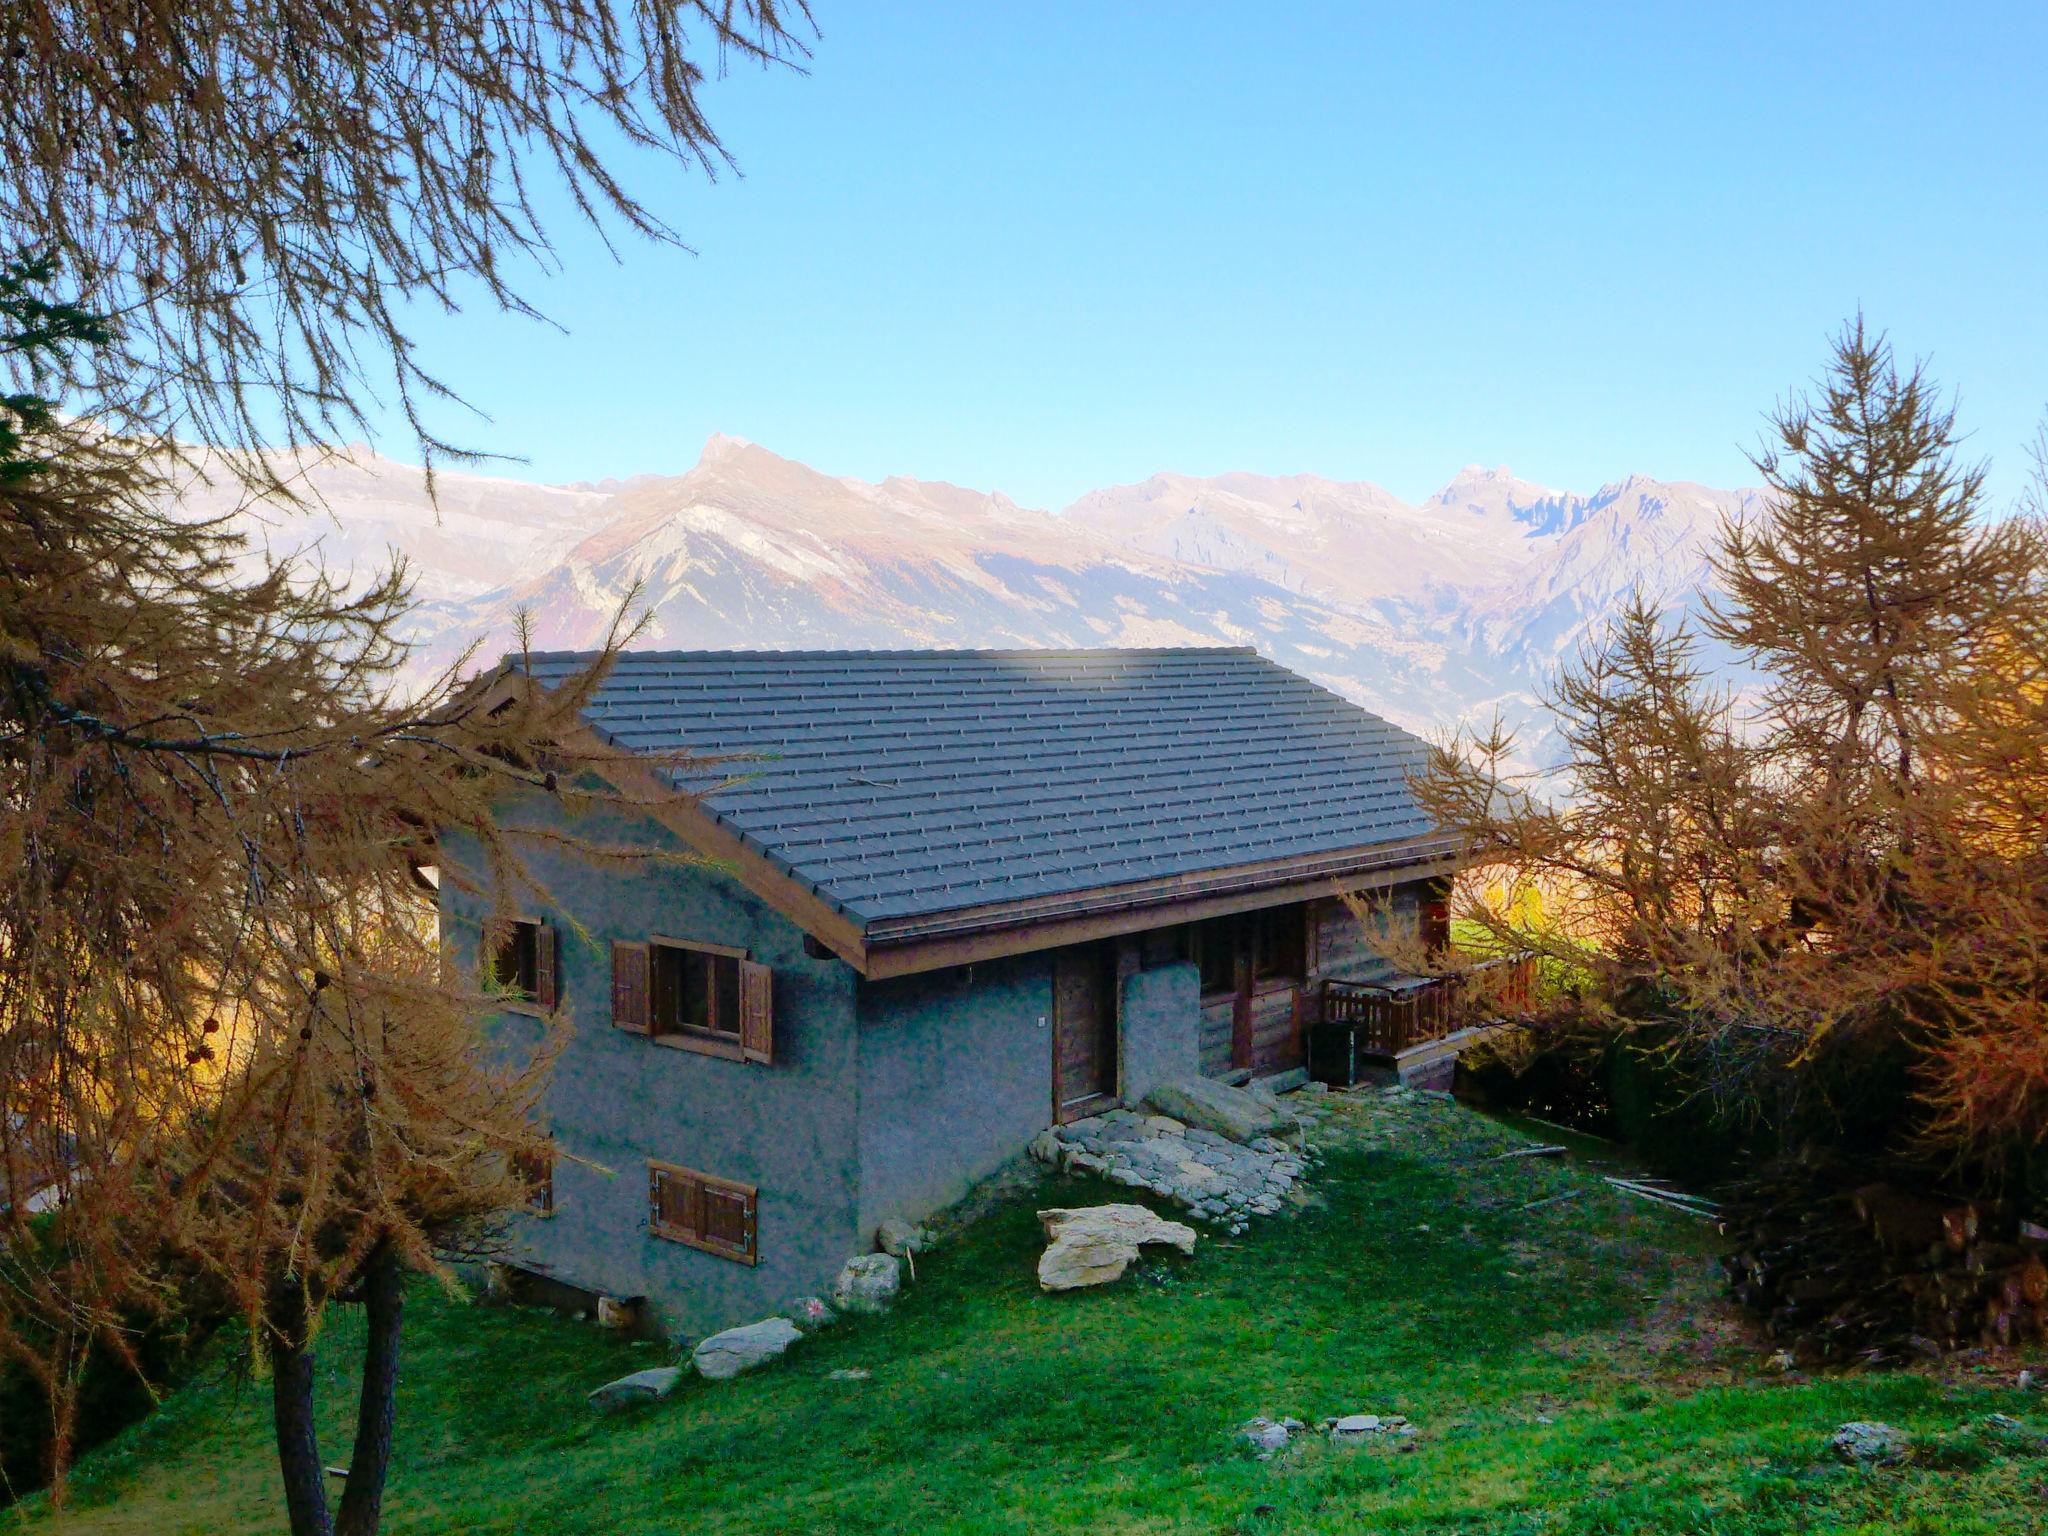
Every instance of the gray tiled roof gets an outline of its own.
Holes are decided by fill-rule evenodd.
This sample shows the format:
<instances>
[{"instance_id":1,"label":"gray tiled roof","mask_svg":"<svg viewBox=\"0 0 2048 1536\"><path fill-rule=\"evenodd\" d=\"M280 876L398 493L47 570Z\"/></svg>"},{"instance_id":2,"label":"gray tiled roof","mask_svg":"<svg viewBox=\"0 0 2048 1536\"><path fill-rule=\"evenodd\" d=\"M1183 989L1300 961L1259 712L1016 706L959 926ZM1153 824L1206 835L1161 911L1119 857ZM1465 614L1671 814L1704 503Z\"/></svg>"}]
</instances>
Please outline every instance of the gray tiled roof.
<instances>
[{"instance_id":1,"label":"gray tiled roof","mask_svg":"<svg viewBox=\"0 0 2048 1536\"><path fill-rule=\"evenodd\" d=\"M704 807L766 857L864 926L1280 859L1309 858L1424 837L1431 831L1404 784L1425 749L1415 737L1245 648L1062 651L630 652L622 656L586 714L600 733L627 749L754 755L728 770L745 778L705 796ZM588 663L587 655L547 652L529 661L536 680L557 683Z\"/></svg>"}]
</instances>

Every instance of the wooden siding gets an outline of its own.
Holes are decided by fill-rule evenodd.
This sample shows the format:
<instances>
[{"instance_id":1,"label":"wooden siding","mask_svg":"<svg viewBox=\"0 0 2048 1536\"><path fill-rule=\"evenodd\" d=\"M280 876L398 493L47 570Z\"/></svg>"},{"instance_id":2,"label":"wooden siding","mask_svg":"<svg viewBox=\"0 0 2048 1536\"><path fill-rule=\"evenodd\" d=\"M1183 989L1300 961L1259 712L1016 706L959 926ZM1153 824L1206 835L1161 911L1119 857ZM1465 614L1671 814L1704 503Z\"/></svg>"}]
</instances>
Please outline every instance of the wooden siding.
<instances>
[{"instance_id":1,"label":"wooden siding","mask_svg":"<svg viewBox=\"0 0 2048 1536\"><path fill-rule=\"evenodd\" d=\"M1290 982L1263 983L1253 991L1249 1002L1251 1030L1251 1066L1255 1076L1265 1076L1299 1067L1304 1061L1302 1034L1299 1028L1301 985Z\"/></svg>"},{"instance_id":2,"label":"wooden siding","mask_svg":"<svg viewBox=\"0 0 2048 1536\"><path fill-rule=\"evenodd\" d=\"M1369 942L1362 926L1353 916L1342 900L1331 896L1313 903L1311 909L1311 930L1314 937L1312 964L1315 978L1333 977L1357 981L1371 981L1387 974L1391 968ZM1405 909L1405 903L1397 912L1397 918Z\"/></svg>"},{"instance_id":3,"label":"wooden siding","mask_svg":"<svg viewBox=\"0 0 2048 1536\"><path fill-rule=\"evenodd\" d=\"M1200 1040L1200 1069L1204 1076L1220 1077L1232 1071L1232 1048L1236 999L1234 993L1204 1000L1201 1005Z\"/></svg>"},{"instance_id":4,"label":"wooden siding","mask_svg":"<svg viewBox=\"0 0 2048 1536\"><path fill-rule=\"evenodd\" d=\"M1209 995L1200 1006L1200 1070L1207 1076L1223 1076L1248 1066L1260 1077L1305 1064L1307 1032L1324 978L1372 983L1392 971L1341 899L1325 896L1304 903L1308 974L1304 982L1262 982L1245 994ZM1394 923L1413 922L1416 909L1414 890L1394 890Z\"/></svg>"}]
</instances>

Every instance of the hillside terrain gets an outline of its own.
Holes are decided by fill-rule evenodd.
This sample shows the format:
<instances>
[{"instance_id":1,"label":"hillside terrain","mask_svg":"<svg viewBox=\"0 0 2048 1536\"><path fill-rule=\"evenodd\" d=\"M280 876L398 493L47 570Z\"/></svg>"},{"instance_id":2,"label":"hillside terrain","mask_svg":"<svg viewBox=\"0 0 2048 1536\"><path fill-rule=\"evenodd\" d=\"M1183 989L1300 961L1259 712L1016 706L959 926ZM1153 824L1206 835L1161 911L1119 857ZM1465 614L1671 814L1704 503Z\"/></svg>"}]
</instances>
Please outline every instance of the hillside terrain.
<instances>
[{"instance_id":1,"label":"hillside terrain","mask_svg":"<svg viewBox=\"0 0 2048 1536\"><path fill-rule=\"evenodd\" d=\"M1114 1287L1049 1297L1035 1285L1039 1207L1133 1199L1133 1191L1086 1178L1031 1174L917 1262L917 1279L887 1317L839 1322L756 1375L685 1383L673 1398L625 1418L597 1419L584 1393L657 1359L658 1350L543 1311L469 1305L421 1283L409 1302L386 1530L400 1536L470 1533L830 1533L834 1536L1042 1536L1060 1532L1288 1536L1461 1532L1477 1536L1713 1532L1720 1536L1793 1536L1814 1530L1983 1536L2041 1530L2048 1449L2040 1395L2015 1388L2016 1359L1843 1377L1774 1373L1722 1300L1711 1229L1685 1216L1624 1197L1599 1177L1616 1149L1575 1139L1565 1159L1499 1158L1527 1139L1439 1095L1333 1094L1315 1137L1328 1162L1291 1208L1234 1239L1210 1228L1189 1258L1146 1259ZM54 1536L230 1536L276 1530L279 1492L266 1384L246 1376L247 1349L231 1336L156 1416L84 1459L65 1518L31 1500L18 1528ZM322 1438L328 1461L346 1460L360 1340L360 1309L340 1308L321 1343ZM1829 1450L1837 1425L1881 1420L1911 1434L1910 1455L1894 1466L1846 1467ZM1406 1416L1414 1440L1344 1450L1314 1431L1319 1420L1360 1413ZM1256 1414L1310 1426L1287 1451L1261 1461L1237 1430Z\"/></svg>"},{"instance_id":2,"label":"hillside terrain","mask_svg":"<svg viewBox=\"0 0 2048 1536\"><path fill-rule=\"evenodd\" d=\"M1535 698L1553 666L1637 588L1680 608L1693 602L1706 573L1700 549L1723 518L1753 509L1756 494L1630 477L1585 495L1538 487L1501 470L1467 469L1418 506L1369 483L1233 474L1204 478L1168 474L1091 492L1058 512L1023 508L1002 495L898 476L874 483L825 474L736 438L713 437L689 473L553 487L473 474L443 473L434 507L414 470L354 449L306 470L324 512L237 509L223 481L193 488L185 503L196 514L233 514L275 552L309 552L333 569L364 574L398 551L413 565L421 601L414 619L418 673L451 664L473 644L489 659L508 645L516 613L529 612L543 647L593 645L629 593L651 616L641 644L673 648L1248 645L1411 729L1428 731L1499 712L1525 729L1531 757L1552 756Z\"/></svg>"}]
</instances>

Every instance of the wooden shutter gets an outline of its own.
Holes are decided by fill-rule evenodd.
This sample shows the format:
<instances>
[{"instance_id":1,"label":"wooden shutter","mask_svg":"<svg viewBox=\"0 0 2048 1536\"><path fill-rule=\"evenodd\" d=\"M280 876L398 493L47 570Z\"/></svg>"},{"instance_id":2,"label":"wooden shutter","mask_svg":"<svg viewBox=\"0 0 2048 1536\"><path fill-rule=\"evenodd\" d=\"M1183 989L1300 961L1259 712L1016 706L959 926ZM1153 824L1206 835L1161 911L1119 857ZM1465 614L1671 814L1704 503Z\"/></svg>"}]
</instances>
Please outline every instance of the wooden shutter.
<instances>
[{"instance_id":1,"label":"wooden shutter","mask_svg":"<svg viewBox=\"0 0 2048 1536\"><path fill-rule=\"evenodd\" d=\"M752 1187L677 1166L650 1161L650 1231L654 1235L749 1265L757 1263L757 1191Z\"/></svg>"},{"instance_id":2,"label":"wooden shutter","mask_svg":"<svg viewBox=\"0 0 2048 1536\"><path fill-rule=\"evenodd\" d=\"M750 1264L756 1263L755 1195L751 1189L714 1180L705 1180L700 1185L703 1218L699 1233L702 1244L707 1250Z\"/></svg>"},{"instance_id":3,"label":"wooden shutter","mask_svg":"<svg viewBox=\"0 0 2048 1536\"><path fill-rule=\"evenodd\" d=\"M537 1215L551 1215L553 1210L552 1189L553 1156L551 1151L529 1151L516 1152L511 1159L513 1170L526 1186L528 1193L528 1210Z\"/></svg>"},{"instance_id":4,"label":"wooden shutter","mask_svg":"<svg viewBox=\"0 0 2048 1536\"><path fill-rule=\"evenodd\" d=\"M649 944L614 942L612 946L612 1022L616 1028L643 1034L650 1034L650 973L651 953Z\"/></svg>"},{"instance_id":5,"label":"wooden shutter","mask_svg":"<svg viewBox=\"0 0 2048 1536\"><path fill-rule=\"evenodd\" d=\"M770 1064L773 1060L772 969L768 965L743 960L739 965L741 983L740 1030L742 1053L744 1060Z\"/></svg>"},{"instance_id":6,"label":"wooden shutter","mask_svg":"<svg viewBox=\"0 0 2048 1536\"><path fill-rule=\"evenodd\" d=\"M534 1003L544 1011L553 1011L558 1006L559 994L558 971L558 936L554 926L547 924L536 924L534 930L534 972L535 976Z\"/></svg>"},{"instance_id":7,"label":"wooden shutter","mask_svg":"<svg viewBox=\"0 0 2048 1536\"><path fill-rule=\"evenodd\" d=\"M695 1181L686 1171L669 1165L650 1162L650 1228L661 1235L683 1239L695 1232L696 1215L691 1209L691 1197L696 1189Z\"/></svg>"}]
</instances>

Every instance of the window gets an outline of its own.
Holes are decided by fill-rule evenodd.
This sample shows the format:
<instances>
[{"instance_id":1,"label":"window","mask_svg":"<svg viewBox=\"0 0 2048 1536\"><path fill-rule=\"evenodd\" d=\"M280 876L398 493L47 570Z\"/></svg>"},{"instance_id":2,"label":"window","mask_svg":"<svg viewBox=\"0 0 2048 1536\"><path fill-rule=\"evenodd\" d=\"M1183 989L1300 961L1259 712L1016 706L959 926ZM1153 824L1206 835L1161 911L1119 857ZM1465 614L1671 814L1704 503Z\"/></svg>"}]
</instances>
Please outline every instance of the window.
<instances>
[{"instance_id":1,"label":"window","mask_svg":"<svg viewBox=\"0 0 2048 1536\"><path fill-rule=\"evenodd\" d=\"M757 1188L674 1165L650 1160L650 1233L659 1238L679 1242L747 1265L757 1264Z\"/></svg>"},{"instance_id":2,"label":"window","mask_svg":"<svg viewBox=\"0 0 2048 1536\"><path fill-rule=\"evenodd\" d=\"M1225 995L1239 990L1241 969L1254 981L1300 981L1307 974L1305 907L1297 903L1202 921L1193 930L1193 953L1200 972L1200 992L1205 998Z\"/></svg>"},{"instance_id":3,"label":"window","mask_svg":"<svg viewBox=\"0 0 2048 1536\"><path fill-rule=\"evenodd\" d=\"M1207 920L1194 926L1192 937L1192 946L1200 977L1199 991L1205 997L1236 992L1238 985L1237 965L1242 951L1241 935L1242 921L1237 916Z\"/></svg>"},{"instance_id":4,"label":"window","mask_svg":"<svg viewBox=\"0 0 2048 1536\"><path fill-rule=\"evenodd\" d=\"M725 1040L737 1047L740 1037L740 956L657 942L652 948L652 1034L673 1035L694 1032Z\"/></svg>"},{"instance_id":5,"label":"window","mask_svg":"<svg viewBox=\"0 0 2048 1536\"><path fill-rule=\"evenodd\" d=\"M520 1150L510 1155L511 1172L528 1188L527 1208L530 1213L540 1216L551 1216L553 1211L552 1175L554 1159L552 1150Z\"/></svg>"},{"instance_id":6,"label":"window","mask_svg":"<svg viewBox=\"0 0 2048 1536\"><path fill-rule=\"evenodd\" d=\"M748 961L743 950L655 938L643 943L616 942L613 946L613 1022L616 1027L679 1047L764 1064L773 1060L772 972L767 966Z\"/></svg>"},{"instance_id":7,"label":"window","mask_svg":"<svg viewBox=\"0 0 2048 1536\"><path fill-rule=\"evenodd\" d=\"M552 1011L558 1004L558 980L556 932L547 925L527 920L490 922L485 929L486 974L490 982L517 1001L530 1003L545 1011Z\"/></svg>"},{"instance_id":8,"label":"window","mask_svg":"<svg viewBox=\"0 0 2048 1536\"><path fill-rule=\"evenodd\" d=\"M1306 944L1302 905L1296 904L1267 908L1251 915L1252 937L1252 965L1254 977L1260 980L1301 980L1306 974Z\"/></svg>"}]
</instances>

